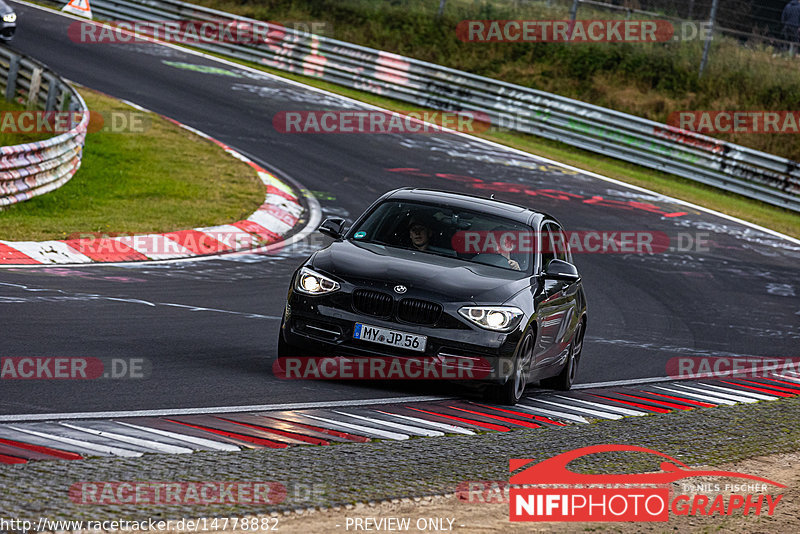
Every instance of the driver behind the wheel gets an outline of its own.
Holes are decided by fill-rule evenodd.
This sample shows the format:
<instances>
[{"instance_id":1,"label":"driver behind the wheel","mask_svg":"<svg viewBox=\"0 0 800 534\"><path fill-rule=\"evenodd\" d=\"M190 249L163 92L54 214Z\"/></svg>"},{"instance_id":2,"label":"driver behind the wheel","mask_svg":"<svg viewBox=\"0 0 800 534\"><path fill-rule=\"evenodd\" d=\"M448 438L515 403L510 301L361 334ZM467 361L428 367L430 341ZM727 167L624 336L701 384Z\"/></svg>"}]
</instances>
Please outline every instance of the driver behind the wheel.
<instances>
[{"instance_id":1,"label":"driver behind the wheel","mask_svg":"<svg viewBox=\"0 0 800 534\"><path fill-rule=\"evenodd\" d=\"M412 216L409 222L409 237L411 241L411 249L416 250L451 255L455 255L455 251L435 245L432 241L434 234L432 218L418 212Z\"/></svg>"},{"instance_id":2,"label":"driver behind the wheel","mask_svg":"<svg viewBox=\"0 0 800 534\"><path fill-rule=\"evenodd\" d=\"M511 257L511 253L515 251L513 235L520 233L498 225L489 232L492 236L492 246L488 248L486 252L482 252L473 257L472 261L519 271L523 268L517 260Z\"/></svg>"}]
</instances>

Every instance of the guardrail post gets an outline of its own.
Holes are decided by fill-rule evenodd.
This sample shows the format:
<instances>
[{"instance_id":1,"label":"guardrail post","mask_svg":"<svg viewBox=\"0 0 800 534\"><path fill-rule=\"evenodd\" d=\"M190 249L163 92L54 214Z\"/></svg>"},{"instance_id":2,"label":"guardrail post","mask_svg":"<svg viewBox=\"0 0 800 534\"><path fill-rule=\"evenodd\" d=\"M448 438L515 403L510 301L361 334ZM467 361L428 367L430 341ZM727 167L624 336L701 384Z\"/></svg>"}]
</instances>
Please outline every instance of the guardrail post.
<instances>
[{"instance_id":1,"label":"guardrail post","mask_svg":"<svg viewBox=\"0 0 800 534\"><path fill-rule=\"evenodd\" d=\"M69 109L69 105L71 97L70 89L65 85L59 85L60 93L58 100L58 111L65 111Z\"/></svg>"},{"instance_id":2,"label":"guardrail post","mask_svg":"<svg viewBox=\"0 0 800 534\"><path fill-rule=\"evenodd\" d=\"M38 95L40 88L43 71L41 68L36 67L32 71L27 101L27 106L30 110L35 107L38 99Z\"/></svg>"},{"instance_id":3,"label":"guardrail post","mask_svg":"<svg viewBox=\"0 0 800 534\"><path fill-rule=\"evenodd\" d=\"M44 75L47 82L48 89L45 107L45 111L54 111L58 94L58 85L54 76L50 75Z\"/></svg>"},{"instance_id":4,"label":"guardrail post","mask_svg":"<svg viewBox=\"0 0 800 534\"><path fill-rule=\"evenodd\" d=\"M713 40L713 35L715 22L719 0L713 0L710 16L709 24L708 37L705 43L699 71L699 78L701 78L705 69L707 62L711 43Z\"/></svg>"},{"instance_id":5,"label":"guardrail post","mask_svg":"<svg viewBox=\"0 0 800 534\"><path fill-rule=\"evenodd\" d=\"M443 15L446 3L446 0L440 0L439 5L437 16L437 19L441 19Z\"/></svg>"},{"instance_id":6,"label":"guardrail post","mask_svg":"<svg viewBox=\"0 0 800 534\"><path fill-rule=\"evenodd\" d=\"M5 97L6 101L12 101L16 92L16 85L19 68L21 57L17 55L12 55L9 62L9 69Z\"/></svg>"},{"instance_id":7,"label":"guardrail post","mask_svg":"<svg viewBox=\"0 0 800 534\"><path fill-rule=\"evenodd\" d=\"M580 1L581 0L573 0L573 3L571 7L569 17L570 17L570 21L572 21L576 20L577 13Z\"/></svg>"}]
</instances>

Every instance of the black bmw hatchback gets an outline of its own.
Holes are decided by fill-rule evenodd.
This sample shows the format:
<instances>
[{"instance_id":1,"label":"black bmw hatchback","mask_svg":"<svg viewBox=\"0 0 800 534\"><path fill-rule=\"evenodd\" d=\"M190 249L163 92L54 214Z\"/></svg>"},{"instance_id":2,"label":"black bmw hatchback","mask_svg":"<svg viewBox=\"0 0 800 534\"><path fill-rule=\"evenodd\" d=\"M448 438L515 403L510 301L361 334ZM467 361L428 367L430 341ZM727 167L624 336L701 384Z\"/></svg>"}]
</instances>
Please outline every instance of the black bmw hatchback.
<instances>
[{"instance_id":1,"label":"black bmw hatchback","mask_svg":"<svg viewBox=\"0 0 800 534\"><path fill-rule=\"evenodd\" d=\"M327 356L373 360L414 361L424 366L432 362L451 370L470 371L439 376L479 379L490 400L506 404L517 403L529 382L540 381L542 386L565 390L572 386L579 363L587 319L585 295L561 225L553 217L528 208L492 199L439 191L404 188L384 194L347 230L343 219L327 219L318 230L336 240L312 255L294 272L279 335L279 359Z\"/></svg>"}]
</instances>

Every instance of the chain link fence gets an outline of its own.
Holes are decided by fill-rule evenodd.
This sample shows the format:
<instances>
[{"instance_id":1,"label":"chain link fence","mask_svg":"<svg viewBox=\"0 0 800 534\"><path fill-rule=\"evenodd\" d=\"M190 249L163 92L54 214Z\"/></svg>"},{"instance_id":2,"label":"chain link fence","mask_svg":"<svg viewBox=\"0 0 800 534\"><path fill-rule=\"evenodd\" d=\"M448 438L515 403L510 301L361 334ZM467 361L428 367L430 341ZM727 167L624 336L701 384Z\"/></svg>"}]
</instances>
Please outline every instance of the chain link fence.
<instances>
[{"instance_id":1,"label":"chain link fence","mask_svg":"<svg viewBox=\"0 0 800 534\"><path fill-rule=\"evenodd\" d=\"M718 4L715 19L715 30L724 35L737 39L744 44L751 43L758 43L786 49L790 47L797 49L797 31L784 26L782 19L783 10L790 0L717 0ZM591 8L625 13L629 17L636 16L661 17L676 21L709 21L715 0L576 0L579 18L582 9Z\"/></svg>"}]
</instances>

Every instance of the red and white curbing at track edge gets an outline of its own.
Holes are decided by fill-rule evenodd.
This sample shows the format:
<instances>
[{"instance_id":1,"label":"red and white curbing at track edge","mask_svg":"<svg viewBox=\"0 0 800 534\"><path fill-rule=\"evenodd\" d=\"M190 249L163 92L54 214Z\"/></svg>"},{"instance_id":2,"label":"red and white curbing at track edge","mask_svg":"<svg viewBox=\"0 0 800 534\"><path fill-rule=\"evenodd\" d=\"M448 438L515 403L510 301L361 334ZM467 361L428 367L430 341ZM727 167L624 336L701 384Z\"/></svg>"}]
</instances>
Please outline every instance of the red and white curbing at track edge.
<instances>
[{"instance_id":1,"label":"red and white curbing at track edge","mask_svg":"<svg viewBox=\"0 0 800 534\"><path fill-rule=\"evenodd\" d=\"M218 145L231 155L253 168L266 188L266 196L261 206L246 219L229 224L163 233L114 237L94 237L64 240L10 242L0 240L0 265L38 265L106 263L164 260L173 260L254 250L279 242L297 223L304 210L294 190L265 169L225 144L197 130L165 117L172 122Z\"/></svg>"}]
</instances>

